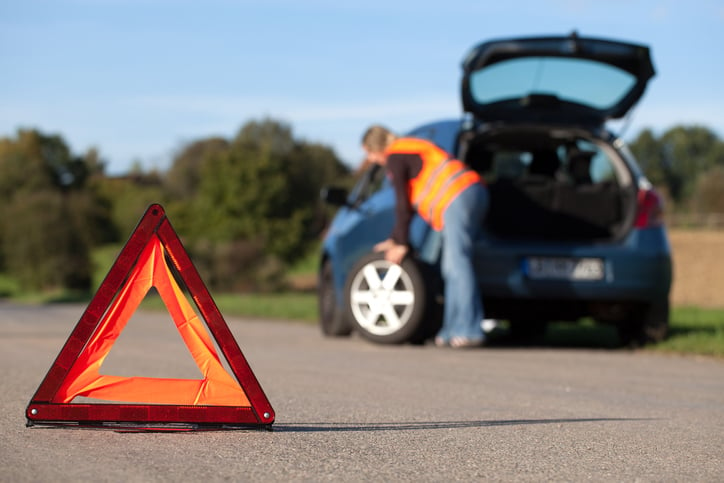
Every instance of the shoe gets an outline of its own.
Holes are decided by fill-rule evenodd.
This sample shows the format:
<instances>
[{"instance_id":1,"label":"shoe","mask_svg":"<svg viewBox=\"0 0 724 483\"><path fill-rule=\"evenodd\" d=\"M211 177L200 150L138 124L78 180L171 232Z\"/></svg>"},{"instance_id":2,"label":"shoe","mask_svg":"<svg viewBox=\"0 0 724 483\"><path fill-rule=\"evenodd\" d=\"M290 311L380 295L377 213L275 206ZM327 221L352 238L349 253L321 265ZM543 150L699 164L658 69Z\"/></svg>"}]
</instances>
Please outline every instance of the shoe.
<instances>
[{"instance_id":1,"label":"shoe","mask_svg":"<svg viewBox=\"0 0 724 483\"><path fill-rule=\"evenodd\" d=\"M484 339L472 339L464 337L453 337L450 341L450 347L458 349L471 348L475 348L480 347L484 344Z\"/></svg>"}]
</instances>

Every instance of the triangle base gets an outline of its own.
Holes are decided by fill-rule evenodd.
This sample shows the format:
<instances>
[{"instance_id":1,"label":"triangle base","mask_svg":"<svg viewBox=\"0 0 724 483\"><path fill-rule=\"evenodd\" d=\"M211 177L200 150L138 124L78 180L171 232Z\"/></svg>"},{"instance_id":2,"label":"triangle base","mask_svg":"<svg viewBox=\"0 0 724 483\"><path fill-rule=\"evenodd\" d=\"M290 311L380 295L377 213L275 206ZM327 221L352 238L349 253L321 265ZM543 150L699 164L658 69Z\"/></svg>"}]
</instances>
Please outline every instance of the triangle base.
<instances>
[{"instance_id":1,"label":"triangle base","mask_svg":"<svg viewBox=\"0 0 724 483\"><path fill-rule=\"evenodd\" d=\"M156 430L247 429L251 427L271 429L271 424L260 420L250 407L211 406L151 405L119 404L78 404L32 403L27 410L27 426L71 426L113 429ZM262 415L267 421L270 415Z\"/></svg>"}]
</instances>

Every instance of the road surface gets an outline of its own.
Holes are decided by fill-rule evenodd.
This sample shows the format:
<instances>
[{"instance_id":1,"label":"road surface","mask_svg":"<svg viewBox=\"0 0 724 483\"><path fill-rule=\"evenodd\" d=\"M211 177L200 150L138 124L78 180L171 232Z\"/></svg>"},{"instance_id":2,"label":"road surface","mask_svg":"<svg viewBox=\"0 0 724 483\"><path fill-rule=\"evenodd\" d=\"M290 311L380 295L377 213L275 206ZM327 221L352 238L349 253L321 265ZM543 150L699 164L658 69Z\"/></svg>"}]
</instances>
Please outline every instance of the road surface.
<instances>
[{"instance_id":1,"label":"road surface","mask_svg":"<svg viewBox=\"0 0 724 483\"><path fill-rule=\"evenodd\" d=\"M360 338L324 339L315 327L295 322L226 319L275 410L277 416L273 432L256 430L170 433L143 433L25 426L25 408L85 308L77 305L22 306L0 301L0 482L46 481L437 481L460 480L507 481L724 481L724 361L692 357L668 356L622 350L501 348L458 351L427 346L376 347ZM137 311L102 366L105 374L183 377L198 371L178 337L168 314Z\"/></svg>"}]
</instances>

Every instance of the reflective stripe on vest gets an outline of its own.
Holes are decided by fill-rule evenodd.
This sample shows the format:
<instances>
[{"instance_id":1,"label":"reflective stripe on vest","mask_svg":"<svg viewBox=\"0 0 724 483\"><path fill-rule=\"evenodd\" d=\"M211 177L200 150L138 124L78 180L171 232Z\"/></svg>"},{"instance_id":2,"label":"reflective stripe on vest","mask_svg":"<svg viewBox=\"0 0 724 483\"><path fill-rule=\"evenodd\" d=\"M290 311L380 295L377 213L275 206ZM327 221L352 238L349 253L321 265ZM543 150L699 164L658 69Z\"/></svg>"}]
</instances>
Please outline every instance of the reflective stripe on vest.
<instances>
[{"instance_id":1,"label":"reflective stripe on vest","mask_svg":"<svg viewBox=\"0 0 724 483\"><path fill-rule=\"evenodd\" d=\"M395 141L387 150L387 154L418 154L422 160L422 167L420 173L414 178L409 181L408 194L412 204L423 219L436 230L441 230L444 224L443 214L451 202L465 189L473 184L481 182L481 178L478 173L468 168L460 161L452 158L444 151L428 141L411 138L402 138Z\"/></svg>"}]
</instances>

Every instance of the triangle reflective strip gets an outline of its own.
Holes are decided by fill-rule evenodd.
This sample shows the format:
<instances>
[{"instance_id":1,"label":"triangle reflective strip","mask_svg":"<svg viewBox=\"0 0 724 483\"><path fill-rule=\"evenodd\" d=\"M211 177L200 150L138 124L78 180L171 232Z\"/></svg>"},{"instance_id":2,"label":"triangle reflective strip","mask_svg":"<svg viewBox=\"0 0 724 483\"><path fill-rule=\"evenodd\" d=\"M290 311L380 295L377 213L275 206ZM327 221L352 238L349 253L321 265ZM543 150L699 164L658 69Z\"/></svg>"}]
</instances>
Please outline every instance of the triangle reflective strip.
<instances>
[{"instance_id":1,"label":"triangle reflective strip","mask_svg":"<svg viewBox=\"0 0 724 483\"><path fill-rule=\"evenodd\" d=\"M148 427L174 423L217 425L271 425L274 420L274 412L258 382L160 205L151 205L120 254L36 392L26 411L29 424L63 424L96 425L106 423L122 424L127 423ZM173 379L100 375L99 370L110 349L151 287L155 287L165 304L183 340L202 374L203 379ZM230 375L223 366L212 340L199 317L192 308L167 263L167 259L171 261L235 376ZM115 401L128 401L123 403L75 404L70 402L78 396Z\"/></svg>"}]
</instances>

